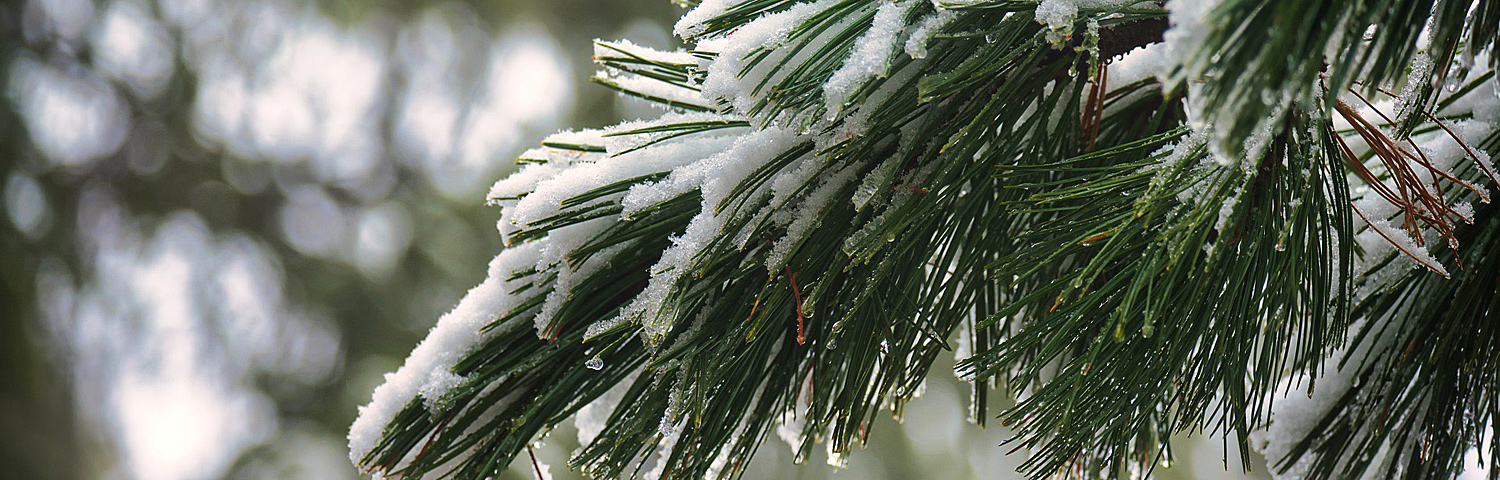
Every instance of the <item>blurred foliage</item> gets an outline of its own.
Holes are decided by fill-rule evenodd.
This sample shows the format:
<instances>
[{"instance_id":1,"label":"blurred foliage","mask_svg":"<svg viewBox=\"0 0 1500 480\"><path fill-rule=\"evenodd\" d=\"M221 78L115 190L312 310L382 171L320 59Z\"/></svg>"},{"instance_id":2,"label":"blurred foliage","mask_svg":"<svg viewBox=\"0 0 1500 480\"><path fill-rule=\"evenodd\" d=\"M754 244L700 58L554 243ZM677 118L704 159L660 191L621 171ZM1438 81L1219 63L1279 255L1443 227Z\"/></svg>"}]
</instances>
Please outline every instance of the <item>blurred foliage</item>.
<instances>
[{"instance_id":1,"label":"blurred foliage","mask_svg":"<svg viewBox=\"0 0 1500 480\"><path fill-rule=\"evenodd\" d=\"M240 231L272 249L284 273L283 293L291 304L332 320L341 335L342 349L335 374L318 385L299 386L268 372L255 382L274 401L280 429L266 444L247 450L224 475L231 477L303 477L310 473L286 461L301 454L288 447L309 436L333 441L335 458L351 476L354 472L343 458L342 439L359 403L367 401L373 376L400 361L433 320L483 274L486 261L502 247L492 228L498 212L482 205L481 196L453 199L444 196L413 166L398 160L391 127L400 114L399 102L386 98L376 109L382 134L379 163L394 169L394 185L382 199L406 207L413 231L412 244L383 278L366 275L347 258L303 254L285 239L279 217L288 201L286 189L273 187L246 194L234 187L230 176L251 168L271 177L273 185L317 184L306 162L278 162L244 157L202 138L192 117L204 68L183 51L183 31L171 26L173 70L162 93L146 99L119 80L110 85L124 101L130 127L121 148L82 167L60 165L38 150L17 103L13 64L25 57L49 64L97 70L97 53L87 41L37 35L38 0L0 4L0 184L18 173L34 178L44 194L46 218L39 237L31 238L6 220L0 229L0 403L0 478L98 478L117 468L122 456L85 423L70 385L69 356L55 344L38 306L37 271L44 258L60 259L80 282L88 281L78 216L82 191L96 186L112 192L133 219L148 227L173 212L192 211L217 235ZM520 0L437 2L330 0L317 2L315 10L342 27L375 25L390 56L399 27L437 9L472 18L487 34L498 38L519 23L536 23L550 32L563 51L584 52L593 38L618 36L631 22L665 23L677 12L667 1L643 0L605 2ZM574 109L559 118L573 125L600 125L620 120L624 114L608 91L585 87L586 75L569 77ZM141 144L166 154L161 168L144 172L130 164ZM360 205L359 192L331 184L325 188L340 206ZM111 2L95 2L88 33L99 28ZM591 69L587 55L567 55L573 72ZM506 164L534 135L493 157ZM396 68L381 69L383 86L404 81ZM162 3L146 1L146 11L162 16Z\"/></svg>"}]
</instances>

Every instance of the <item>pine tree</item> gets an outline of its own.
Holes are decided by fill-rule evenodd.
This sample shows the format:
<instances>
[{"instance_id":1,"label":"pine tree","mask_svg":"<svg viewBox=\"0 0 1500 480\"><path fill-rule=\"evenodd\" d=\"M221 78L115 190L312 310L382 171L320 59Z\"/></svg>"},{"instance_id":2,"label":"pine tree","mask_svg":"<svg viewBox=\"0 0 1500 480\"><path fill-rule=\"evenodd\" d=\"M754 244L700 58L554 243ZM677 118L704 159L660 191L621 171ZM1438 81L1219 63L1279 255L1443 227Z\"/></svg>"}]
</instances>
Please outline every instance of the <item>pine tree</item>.
<instances>
[{"instance_id":1,"label":"pine tree","mask_svg":"<svg viewBox=\"0 0 1500 480\"><path fill-rule=\"evenodd\" d=\"M368 473L415 479L431 473L475 479L496 475L550 427L576 414L589 422L570 465L598 478L734 478L773 428L797 430L805 454L821 441L837 456L865 438L873 419L911 399L939 355L957 355L957 373L973 384L974 420L996 419L1016 433L1009 444L1031 452L1022 469L1029 477L1127 478L1170 458L1173 433L1215 431L1265 454L1273 474L1289 478L1455 478L1472 448L1488 459L1500 454L1500 438L1489 432L1500 412L1500 277L1500 217L1487 192L1499 183L1489 158L1500 149L1500 91L1494 75L1500 2L1429 0L679 0L690 9L674 29L690 49L662 53L624 41L596 43L597 84L664 106L661 118L554 135L519 159L524 168L492 188L507 248L491 263L488 279L471 291L374 395L350 431L351 458ZM986 398L996 389L1016 399L1005 411L986 412Z\"/></svg>"}]
</instances>

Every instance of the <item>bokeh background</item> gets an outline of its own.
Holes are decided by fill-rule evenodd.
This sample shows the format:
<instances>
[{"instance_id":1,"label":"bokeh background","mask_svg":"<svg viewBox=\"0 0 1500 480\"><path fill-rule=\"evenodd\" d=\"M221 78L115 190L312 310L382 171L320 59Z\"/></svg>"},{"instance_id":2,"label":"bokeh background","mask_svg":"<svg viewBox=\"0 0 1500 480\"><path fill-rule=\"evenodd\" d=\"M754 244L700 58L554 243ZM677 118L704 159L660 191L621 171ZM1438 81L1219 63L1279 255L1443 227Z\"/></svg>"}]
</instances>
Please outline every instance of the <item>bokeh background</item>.
<instances>
[{"instance_id":1,"label":"bokeh background","mask_svg":"<svg viewBox=\"0 0 1500 480\"><path fill-rule=\"evenodd\" d=\"M596 127L657 113L650 107L587 84L592 38L626 38L655 48L677 47L668 27L682 9L664 0L8 0L0 4L0 414L0 478L149 480L357 478L345 448L345 430L384 372L392 371L440 315L481 279L488 260L500 250L496 210L482 206L484 189L512 169L513 156L560 127ZM871 445L838 471L820 457L794 468L787 446L772 438L761 451L747 478L1009 478L1026 453L997 448L1006 432L966 423L967 388L943 372L950 364L939 365L925 395L908 408L903 422L883 421L872 430ZM1224 478L1223 447L1212 435L1182 439L1178 466L1161 470L1163 478ZM570 425L556 429L535 452L558 478L577 478L562 462L577 445ZM529 461L512 467L503 478L534 479Z\"/></svg>"}]
</instances>

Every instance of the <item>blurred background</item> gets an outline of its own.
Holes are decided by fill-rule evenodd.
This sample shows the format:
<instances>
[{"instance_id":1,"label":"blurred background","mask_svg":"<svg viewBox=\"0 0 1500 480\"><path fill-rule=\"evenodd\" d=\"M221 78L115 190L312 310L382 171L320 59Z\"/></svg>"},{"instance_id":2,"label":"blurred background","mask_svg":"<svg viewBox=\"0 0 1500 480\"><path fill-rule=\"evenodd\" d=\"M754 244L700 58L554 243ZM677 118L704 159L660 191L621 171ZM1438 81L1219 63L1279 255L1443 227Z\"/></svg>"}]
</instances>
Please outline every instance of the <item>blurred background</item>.
<instances>
[{"instance_id":1,"label":"blurred background","mask_svg":"<svg viewBox=\"0 0 1500 480\"><path fill-rule=\"evenodd\" d=\"M682 11L665 0L320 0L8 0L0 4L0 420L0 478L162 480L310 478L356 479L343 439L350 423L384 373L394 370L437 318L482 278L487 261L500 250L496 210L482 205L485 188L513 168L512 157L558 127L595 127L657 113L649 107L587 84L592 38L625 38L660 49L676 47L667 27ZM837 471L818 458L793 468L789 448L774 438L762 449L747 478L1010 478L1024 455L996 447L1006 437L1001 429L978 430L964 420L969 394L939 365L924 397L909 407L904 422L885 421L873 430L871 446ZM1166 477L1223 477L1219 441L1195 436L1184 445L1206 445L1189 467L1165 469ZM577 478L562 462L578 446L570 425L555 430L536 453L558 478ZM534 479L531 464L516 464L504 478Z\"/></svg>"}]
</instances>

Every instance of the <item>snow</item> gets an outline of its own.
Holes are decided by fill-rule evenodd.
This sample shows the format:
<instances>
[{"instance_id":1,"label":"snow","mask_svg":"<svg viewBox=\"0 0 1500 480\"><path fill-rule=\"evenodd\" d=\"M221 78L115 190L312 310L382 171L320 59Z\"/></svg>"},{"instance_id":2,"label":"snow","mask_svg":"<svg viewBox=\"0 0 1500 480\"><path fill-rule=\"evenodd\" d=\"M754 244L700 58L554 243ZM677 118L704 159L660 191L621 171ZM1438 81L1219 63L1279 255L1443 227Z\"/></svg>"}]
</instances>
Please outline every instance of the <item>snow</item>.
<instances>
[{"instance_id":1,"label":"snow","mask_svg":"<svg viewBox=\"0 0 1500 480\"><path fill-rule=\"evenodd\" d=\"M867 132L869 119L893 98L896 94L911 94L917 78L924 70L926 60L914 60L892 74L852 110L840 119L830 117L828 120L838 122L830 134L819 135L815 139L817 150L822 151L832 148L836 143L853 138L863 137ZM906 131L899 134L904 138ZM914 128L908 123L908 128Z\"/></svg>"},{"instance_id":2,"label":"snow","mask_svg":"<svg viewBox=\"0 0 1500 480\"><path fill-rule=\"evenodd\" d=\"M554 267L557 274L552 291L548 293L541 308L533 319L534 326L539 337L548 338L547 331L565 302L571 298L575 298L575 283L596 274L609 264L617 254L625 249L628 245L617 245L606 248L594 254L577 267L561 260L564 255L594 238L616 220L605 217L556 230L548 237L571 240L572 245L564 247L552 243L537 266L540 268ZM579 231L570 231L565 235L557 235L558 230L583 229Z\"/></svg>"},{"instance_id":3,"label":"snow","mask_svg":"<svg viewBox=\"0 0 1500 480\"><path fill-rule=\"evenodd\" d=\"M744 121L744 117L708 112L668 112L655 119L628 121L604 129L603 144L608 155L620 155L648 144L660 142L679 132L630 133L646 128L670 125L697 123L723 123L737 121ZM742 132L742 130L722 129L718 132Z\"/></svg>"},{"instance_id":4,"label":"snow","mask_svg":"<svg viewBox=\"0 0 1500 480\"><path fill-rule=\"evenodd\" d=\"M1160 78L1171 74L1172 68L1176 66L1172 59L1167 53L1167 46L1163 43L1154 43L1145 47L1132 50L1113 60L1108 66L1107 90L1111 91L1150 78Z\"/></svg>"},{"instance_id":5,"label":"snow","mask_svg":"<svg viewBox=\"0 0 1500 480\"><path fill-rule=\"evenodd\" d=\"M1211 27L1207 22L1207 16L1222 0L1169 0L1166 5L1171 26L1164 34L1163 52L1173 64L1180 67L1165 75L1159 75L1160 82L1169 87L1174 87L1191 75L1195 75L1201 66L1195 57L1208 37Z\"/></svg>"},{"instance_id":6,"label":"snow","mask_svg":"<svg viewBox=\"0 0 1500 480\"><path fill-rule=\"evenodd\" d=\"M698 46L699 50L714 51L719 54L708 66L708 74L701 86L704 97L725 101L740 111L748 111L755 101L750 92L760 79L754 75L740 76L747 66L750 55L761 49L775 49L787 41L792 30L812 16L834 5L839 0L821 0L813 3L801 3L782 11L765 15L743 25L725 35L701 41Z\"/></svg>"},{"instance_id":7,"label":"snow","mask_svg":"<svg viewBox=\"0 0 1500 480\"><path fill-rule=\"evenodd\" d=\"M683 15L674 26L674 34L683 39L693 39L701 35L706 27L705 22L724 13L734 4L737 0L704 0Z\"/></svg>"},{"instance_id":8,"label":"snow","mask_svg":"<svg viewBox=\"0 0 1500 480\"><path fill-rule=\"evenodd\" d=\"M926 57L928 53L927 46L933 36L958 16L950 10L941 9L926 16L909 32L903 49L912 59L921 59Z\"/></svg>"},{"instance_id":9,"label":"snow","mask_svg":"<svg viewBox=\"0 0 1500 480\"><path fill-rule=\"evenodd\" d=\"M835 70L823 85L824 101L829 119L836 118L851 94L877 76L883 77L887 74L894 48L905 27L904 18L909 10L915 5L917 0L905 0L898 2L884 2L880 4L873 18L870 28L856 40L852 51L839 69Z\"/></svg>"},{"instance_id":10,"label":"snow","mask_svg":"<svg viewBox=\"0 0 1500 480\"><path fill-rule=\"evenodd\" d=\"M594 55L596 59L607 57L620 57L633 55L648 61L655 62L682 65L696 65L698 60L694 55L685 50L664 51L638 45L626 39L608 41L600 40L595 42Z\"/></svg>"},{"instance_id":11,"label":"snow","mask_svg":"<svg viewBox=\"0 0 1500 480\"><path fill-rule=\"evenodd\" d=\"M577 195L615 182L653 173L669 171L702 158L705 153L721 150L733 137L698 135L680 142L666 143L618 156L605 158L591 163L580 163L566 170L566 174L552 177L537 183L533 191L519 201L507 211L509 219L517 225L529 225L559 213L562 202Z\"/></svg>"},{"instance_id":12,"label":"snow","mask_svg":"<svg viewBox=\"0 0 1500 480\"><path fill-rule=\"evenodd\" d=\"M429 408L440 407L441 398L448 390L463 381L451 371L453 366L470 351L499 333L513 330L521 319L513 320L496 328L484 330L493 320L517 305L517 298L509 293L527 280L506 281L513 272L533 267L546 240L519 245L506 249L491 262L487 278L467 294L453 310L443 316L397 371L385 375L384 383L376 388L369 403L361 407L349 433L350 459L357 464L378 444L385 426L411 401L420 396Z\"/></svg>"},{"instance_id":13,"label":"snow","mask_svg":"<svg viewBox=\"0 0 1500 480\"><path fill-rule=\"evenodd\" d=\"M1370 353L1388 349L1395 338L1400 337L1394 333L1402 328L1398 321L1379 320L1386 324L1376 327L1372 336L1350 350L1342 350L1329 355L1316 374L1316 388L1309 393L1310 379L1304 374L1286 380L1275 390L1286 392L1285 396L1272 403L1271 420L1268 428L1250 433L1250 443L1253 448L1265 455L1268 464L1275 465L1293 451L1296 445L1310 433L1337 402L1356 382L1356 376L1367 367L1366 360L1376 358ZM1274 468L1268 469L1274 480L1303 480L1310 471L1312 455L1305 455L1282 474ZM1363 327L1357 323L1349 328L1345 343L1352 342ZM1346 360L1340 367L1340 359Z\"/></svg>"},{"instance_id":14,"label":"snow","mask_svg":"<svg viewBox=\"0 0 1500 480\"><path fill-rule=\"evenodd\" d=\"M774 275L814 232L827 210L851 191L854 208L863 209L887 201L893 204L843 241L844 251L853 254L913 193L911 186L932 172L935 162L897 179L905 155L840 163L820 154L794 160L738 199L728 194L759 169L796 146L812 141L819 151L863 134L875 108L893 95L907 94L932 37L958 16L941 8L910 25L906 21L920 0L876 1L869 28L856 39L847 57L820 88L828 117L808 134L793 127L762 120L755 128L726 129L670 138L675 132L627 133L642 128L684 123L746 120L733 114L670 112L655 120L629 122L605 129L558 133L545 143L600 146L604 153L542 147L521 155L527 166L491 187L488 200L501 206L501 235L544 226L545 221L565 212L563 202L595 188L654 173L665 176L576 208L618 203L621 213L550 230L543 240L511 246L492 261L489 276L443 318L400 368L377 389L350 431L351 458L357 462L375 447L386 424L418 397L431 412L444 410L443 397L466 379L451 371L457 360L493 335L532 323L543 334L582 280L603 270L626 244L604 250L575 265L568 255L623 218L627 221L651 207L698 191L699 209L650 270L646 288L614 317L587 326L588 339L625 322L639 322L642 337L653 350L683 319L668 300L688 283L701 256L710 248L745 247L766 223L785 229L766 256L765 267ZM673 32L717 57L708 61L685 51L659 52L624 41L599 43L595 57L621 56L620 50L657 62L698 65L706 71L700 93L668 83L608 70L600 76L621 87L682 102L709 105L717 102L742 111L757 102L754 87L774 74L746 67L749 59L769 50L766 65L781 60L792 30L841 0L802 1L780 11L767 13L731 31L704 38L704 22L735 7L734 0L704 0L681 18ZM1219 0L1169 0L1171 24L1163 42L1129 52L1111 63L1110 89L1155 77L1171 88L1197 75L1205 59L1198 52L1209 30L1205 17ZM1276 401L1269 430L1252 435L1260 449L1273 459L1284 455L1349 386L1358 361L1343 368L1324 366L1316 393ZM1413 261L1398 267L1423 266L1447 275L1446 269L1405 230L1391 224L1399 209L1367 190L1355 193L1355 206L1370 226L1358 235L1368 266L1401 250ZM508 281L513 272L534 268L557 273L551 289L530 319L519 318L487 333L481 329L520 302L511 292L530 279ZM1444 114L1474 113L1474 119L1450 121L1453 131L1472 145L1500 125L1500 98L1477 93L1449 108ZM1188 161L1216 136L1195 100L1202 85L1187 82L1191 134L1158 152L1163 166ZM1133 3L1126 0L1044 0L1037 6L1035 18L1055 35L1068 35L1079 13ZM660 427L662 443L639 460L648 479L660 475L682 429L681 392L674 390ZM582 445L597 439L635 374L580 410L575 420ZM1414 138L1438 168L1453 172L1468 153L1442 131ZM797 450L804 441L800 405L793 406L776 432ZM1273 134L1267 122L1246 144L1245 158L1259 153ZM1431 63L1419 58L1397 110L1404 106ZM1234 164L1235 159L1216 151L1194 168L1219 168ZM884 78L857 107L844 108L854 95L879 78ZM1237 200L1237 195L1218 206L1221 230ZM1183 203L1199 202L1203 185L1178 193ZM892 60L902 51L917 61L892 72ZM927 139L909 139L909 130L900 133L899 153ZM1454 207L1461 218L1473 219L1473 206L1463 202ZM968 356L970 327L963 327L959 347ZM590 357L584 366L597 371L604 366L601 357ZM1489 157L1479 154L1478 168L1493 173ZM1064 124L1059 111L1051 112L1051 125ZM733 233L733 245L719 243Z\"/></svg>"},{"instance_id":15,"label":"snow","mask_svg":"<svg viewBox=\"0 0 1500 480\"><path fill-rule=\"evenodd\" d=\"M1051 31L1068 31L1076 19L1079 5L1073 0L1042 0L1035 9L1035 18L1037 22L1047 26Z\"/></svg>"},{"instance_id":16,"label":"snow","mask_svg":"<svg viewBox=\"0 0 1500 480\"><path fill-rule=\"evenodd\" d=\"M856 166L850 165L840 169L826 180L821 186L811 192L795 211L792 222L787 226L787 233L775 242L773 249L767 257L766 264L769 272L780 271L794 248L802 244L821 221L824 210L835 201L834 194L840 192L852 180Z\"/></svg>"},{"instance_id":17,"label":"snow","mask_svg":"<svg viewBox=\"0 0 1500 480\"><path fill-rule=\"evenodd\" d=\"M520 156L522 160L531 162L520 171L501 180L494 184L487 195L488 201L493 204L502 200L518 198L534 190L538 183L553 178L564 169L576 162L591 162L600 158L597 154L547 147L529 149ZM542 142L553 144L599 145L604 143L601 130L584 130L575 132L571 131L560 132L549 136Z\"/></svg>"},{"instance_id":18,"label":"snow","mask_svg":"<svg viewBox=\"0 0 1500 480\"><path fill-rule=\"evenodd\" d=\"M1426 267L1446 277L1450 277L1448 271L1425 247L1418 245L1406 230L1392 225L1385 219L1369 218L1360 212L1360 217L1366 217L1370 230L1360 233L1356 238L1366 250L1367 258L1383 258L1391 252L1391 248L1396 248L1403 253L1402 257L1412 260L1410 264L1412 268Z\"/></svg>"},{"instance_id":19,"label":"snow","mask_svg":"<svg viewBox=\"0 0 1500 480\"><path fill-rule=\"evenodd\" d=\"M863 210L879 192L888 188L894 176L895 171L899 164L895 158L885 160L874 170L864 177L851 199L857 210Z\"/></svg>"},{"instance_id":20,"label":"snow","mask_svg":"<svg viewBox=\"0 0 1500 480\"><path fill-rule=\"evenodd\" d=\"M725 218L735 212L718 212L718 206L727 198L730 191L752 172L806 138L788 130L776 127L769 127L736 138L733 146L709 157L677 169L661 182L633 187L627 196L649 197L660 196L654 190L663 189L668 192L685 191L696 186L702 197L700 212L692 218L682 234L671 238L672 245L664 251L660 260L651 269L650 279L645 289L625 307L620 317L591 325L586 336L591 338L627 318L638 318L642 323L644 337L653 348L671 328L675 314L664 310L668 296L673 292L680 280L692 268L694 258L714 241L723 230ZM641 201L626 201L634 205Z\"/></svg>"},{"instance_id":21,"label":"snow","mask_svg":"<svg viewBox=\"0 0 1500 480\"><path fill-rule=\"evenodd\" d=\"M1446 268L1433 257L1426 247L1418 246L1408 231L1393 225L1400 220L1401 209L1368 187L1360 184L1353 192L1355 212L1368 220L1368 225L1355 237L1366 253L1354 268L1363 274L1358 295L1363 296L1407 275L1411 267L1424 267L1448 276ZM1465 149L1463 144L1472 146L1493 133L1500 122L1500 98L1482 93L1484 85L1467 96L1457 99L1439 114L1447 117L1473 114L1470 118L1442 122L1453 133L1440 129L1413 136L1413 141L1435 168L1449 172L1460 172L1465 163L1474 162L1475 172L1465 179L1476 190L1481 201L1485 200L1491 187L1499 182L1489 157L1484 151ZM1464 201L1453 206L1456 215L1463 221L1472 221L1473 207ZM1413 164L1413 169L1421 180L1418 187L1430 191L1431 175L1425 167ZM1353 136L1348 143L1358 153L1365 152L1370 147ZM1392 262L1377 270L1391 254L1406 257L1405 261ZM1441 245L1432 232L1425 232L1427 245ZM1414 71L1430 67L1418 58L1414 63ZM1379 118L1367 108L1360 111L1363 116ZM1404 100L1396 100L1393 110L1398 111ZM1476 72L1471 72L1466 82L1478 79ZM1402 94L1409 97L1411 88ZM1454 141L1456 135L1464 144Z\"/></svg>"},{"instance_id":22,"label":"snow","mask_svg":"<svg viewBox=\"0 0 1500 480\"><path fill-rule=\"evenodd\" d=\"M550 470L550 466L544 462L534 461L534 468L538 476L537 480L552 480L553 478Z\"/></svg>"},{"instance_id":23,"label":"snow","mask_svg":"<svg viewBox=\"0 0 1500 480\"><path fill-rule=\"evenodd\" d=\"M1349 389L1360 371L1380 368L1361 363L1372 353L1390 349L1402 327L1399 322L1382 319L1376 321L1392 323L1378 327L1372 335L1348 354L1337 352L1316 373L1317 389L1307 393L1307 374L1287 379L1287 396L1273 402L1271 422L1268 429L1251 433L1252 444L1273 463L1285 458ZM1355 298L1364 298L1392 282L1411 275L1411 268L1425 268L1447 277L1449 271L1404 229L1392 223L1400 218L1401 210L1363 184L1354 189L1354 211L1366 227L1355 238L1365 253L1354 269L1363 274ZM1443 115L1473 112L1473 118L1446 123L1458 137L1471 144L1493 133L1500 116L1500 97L1479 93L1460 98ZM1468 152L1446 132L1440 129L1413 137L1418 147L1437 168L1451 172L1464 162ZM1415 114L1413 83L1426 80L1430 62L1423 57L1415 59L1408 85L1390 110L1406 115ZM1272 473L1276 480L1299 480L1306 477L1311 466L1308 455L1283 474ZM1461 219L1473 220L1474 209L1470 203L1459 201L1452 208ZM1473 174L1486 174L1492 168L1483 152L1476 152L1481 160ZM1406 259L1377 270L1371 270L1394 255ZM1349 143L1358 153L1367 150L1368 146L1351 138ZM1350 342L1361 328L1358 324L1350 328ZM1334 361L1347 358L1347 363L1340 368ZM1426 169L1418 167L1417 171L1427 179ZM1424 180L1421 188L1430 189ZM1429 239L1428 245L1440 243Z\"/></svg>"},{"instance_id":24,"label":"snow","mask_svg":"<svg viewBox=\"0 0 1500 480\"><path fill-rule=\"evenodd\" d=\"M1133 0L1042 0L1037 6L1035 12L1036 21L1048 27L1047 38L1054 45L1060 45L1071 33L1072 26L1075 21L1080 10L1102 10L1115 7L1120 7L1135 3Z\"/></svg>"},{"instance_id":25,"label":"snow","mask_svg":"<svg viewBox=\"0 0 1500 480\"><path fill-rule=\"evenodd\" d=\"M683 104L707 107L708 103L696 91L675 84L651 78L630 74L625 74L606 70L599 73L596 77L599 82L652 99L660 99ZM652 103L653 107L662 105L657 103Z\"/></svg>"},{"instance_id":26,"label":"snow","mask_svg":"<svg viewBox=\"0 0 1500 480\"><path fill-rule=\"evenodd\" d=\"M590 445L606 427L606 422L622 400L639 375L638 371L632 373L605 393L583 407L575 414L575 423L579 445L584 446Z\"/></svg>"},{"instance_id":27,"label":"snow","mask_svg":"<svg viewBox=\"0 0 1500 480\"><path fill-rule=\"evenodd\" d=\"M1412 60L1412 68L1406 80L1404 88L1396 100L1393 110L1396 114L1395 120L1398 124L1406 121L1410 117L1418 114L1425 106L1420 98L1415 98L1421 86L1430 80L1432 72L1432 61L1425 51L1421 51Z\"/></svg>"}]
</instances>

